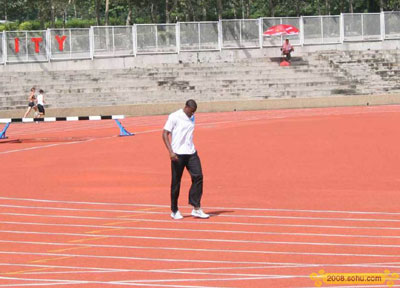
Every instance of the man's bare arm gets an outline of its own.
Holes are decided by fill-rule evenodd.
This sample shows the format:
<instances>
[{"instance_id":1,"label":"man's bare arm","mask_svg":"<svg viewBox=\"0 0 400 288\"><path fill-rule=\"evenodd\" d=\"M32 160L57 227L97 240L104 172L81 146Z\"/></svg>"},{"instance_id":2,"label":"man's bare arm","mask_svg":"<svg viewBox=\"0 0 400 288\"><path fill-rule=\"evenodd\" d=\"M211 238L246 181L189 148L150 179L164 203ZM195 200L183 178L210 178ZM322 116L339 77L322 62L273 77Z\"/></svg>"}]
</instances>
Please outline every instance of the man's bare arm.
<instances>
[{"instance_id":1,"label":"man's bare arm","mask_svg":"<svg viewBox=\"0 0 400 288\"><path fill-rule=\"evenodd\" d=\"M162 137L165 145L168 151L169 151L170 157L172 161L176 161L178 160L178 156L173 152L172 147L170 141L169 135L172 133L168 132L170 131L164 130L163 131Z\"/></svg>"}]
</instances>

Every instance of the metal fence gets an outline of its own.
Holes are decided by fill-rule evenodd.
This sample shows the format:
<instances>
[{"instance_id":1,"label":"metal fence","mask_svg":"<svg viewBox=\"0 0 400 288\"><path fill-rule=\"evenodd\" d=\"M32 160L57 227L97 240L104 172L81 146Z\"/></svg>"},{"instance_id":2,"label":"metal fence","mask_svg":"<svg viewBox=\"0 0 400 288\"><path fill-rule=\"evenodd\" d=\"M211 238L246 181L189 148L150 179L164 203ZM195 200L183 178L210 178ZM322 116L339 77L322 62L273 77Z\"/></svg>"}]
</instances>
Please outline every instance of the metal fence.
<instances>
[{"instance_id":1,"label":"metal fence","mask_svg":"<svg viewBox=\"0 0 400 288\"><path fill-rule=\"evenodd\" d=\"M383 41L389 39L400 39L400 11L393 12L341 14L330 16L280 17L255 19L223 20L212 22L179 22L175 24L138 24L131 26L95 26L85 29L51 29L40 31L9 31L0 33L0 64L24 62L32 62L77 59L91 59L98 57L134 56L144 54L178 53L188 51L215 51L226 49L259 48L281 46L285 38L289 38L293 45L317 45L343 43L347 41ZM262 34L270 27L279 24L287 24L297 27L299 31L298 35L280 36L269 36Z\"/></svg>"},{"instance_id":2,"label":"metal fence","mask_svg":"<svg viewBox=\"0 0 400 288\"><path fill-rule=\"evenodd\" d=\"M139 24L135 25L136 29L136 54L147 54L170 53L178 53L178 43L177 39L178 35L177 30L178 29L176 24Z\"/></svg>"},{"instance_id":3,"label":"metal fence","mask_svg":"<svg viewBox=\"0 0 400 288\"><path fill-rule=\"evenodd\" d=\"M220 27L219 22L199 22L195 23L191 22L180 22L178 27L179 43L180 43L179 50L182 51L205 51L220 50L220 41L219 37L220 33Z\"/></svg>"},{"instance_id":4,"label":"metal fence","mask_svg":"<svg viewBox=\"0 0 400 288\"><path fill-rule=\"evenodd\" d=\"M91 44L90 29L81 28L83 29L51 29L49 32L49 58L52 60L81 59L91 59Z\"/></svg>"},{"instance_id":5,"label":"metal fence","mask_svg":"<svg viewBox=\"0 0 400 288\"><path fill-rule=\"evenodd\" d=\"M10 32L6 32L3 41L5 41L5 61L10 63L23 62L30 62L47 61L49 54L47 48L47 31L14 31Z\"/></svg>"},{"instance_id":6,"label":"metal fence","mask_svg":"<svg viewBox=\"0 0 400 288\"><path fill-rule=\"evenodd\" d=\"M344 41L357 41L380 40L382 39L381 26L381 20L380 13L372 13L370 14L343 14Z\"/></svg>"},{"instance_id":7,"label":"metal fence","mask_svg":"<svg viewBox=\"0 0 400 288\"><path fill-rule=\"evenodd\" d=\"M259 47L259 36L260 38L259 20L245 20L221 20L222 30L222 49L231 48L255 48Z\"/></svg>"},{"instance_id":8,"label":"metal fence","mask_svg":"<svg viewBox=\"0 0 400 288\"><path fill-rule=\"evenodd\" d=\"M394 12L384 12L384 31L385 39L400 39L400 14L399 10Z\"/></svg>"},{"instance_id":9,"label":"metal fence","mask_svg":"<svg viewBox=\"0 0 400 288\"><path fill-rule=\"evenodd\" d=\"M305 45L310 44L332 44L341 42L340 33L340 16L318 16L314 17L310 16L311 17L303 17L303 40Z\"/></svg>"},{"instance_id":10,"label":"metal fence","mask_svg":"<svg viewBox=\"0 0 400 288\"><path fill-rule=\"evenodd\" d=\"M102 57L125 56L134 55L134 43L133 26L97 26L93 27L92 26L93 36L92 40L93 54L94 57Z\"/></svg>"}]
</instances>

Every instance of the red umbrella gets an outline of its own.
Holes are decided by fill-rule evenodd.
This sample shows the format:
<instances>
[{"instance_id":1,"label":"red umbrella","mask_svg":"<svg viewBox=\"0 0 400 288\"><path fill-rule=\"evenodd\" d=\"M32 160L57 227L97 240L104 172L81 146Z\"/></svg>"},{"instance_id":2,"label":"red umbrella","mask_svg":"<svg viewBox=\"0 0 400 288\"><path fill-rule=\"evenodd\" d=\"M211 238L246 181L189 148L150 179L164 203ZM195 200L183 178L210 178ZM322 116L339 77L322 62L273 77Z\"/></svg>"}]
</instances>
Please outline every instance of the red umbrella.
<instances>
[{"instance_id":1,"label":"red umbrella","mask_svg":"<svg viewBox=\"0 0 400 288\"><path fill-rule=\"evenodd\" d=\"M280 24L271 27L262 34L266 36L285 35L295 35L299 34L299 30L295 27L291 25Z\"/></svg>"}]
</instances>

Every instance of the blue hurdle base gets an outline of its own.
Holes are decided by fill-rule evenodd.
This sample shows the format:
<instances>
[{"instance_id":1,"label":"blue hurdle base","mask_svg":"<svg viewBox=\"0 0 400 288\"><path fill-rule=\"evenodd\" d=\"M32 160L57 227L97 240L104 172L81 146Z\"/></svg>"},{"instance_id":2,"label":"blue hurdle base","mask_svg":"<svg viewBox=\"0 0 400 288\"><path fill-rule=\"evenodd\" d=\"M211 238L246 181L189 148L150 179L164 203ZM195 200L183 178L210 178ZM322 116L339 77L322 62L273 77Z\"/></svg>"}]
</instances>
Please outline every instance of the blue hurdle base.
<instances>
[{"instance_id":1,"label":"blue hurdle base","mask_svg":"<svg viewBox=\"0 0 400 288\"><path fill-rule=\"evenodd\" d=\"M6 123L5 127L3 129L0 133L0 139L6 139L9 137L6 137L6 132L10 125L10 123Z\"/></svg>"},{"instance_id":2,"label":"blue hurdle base","mask_svg":"<svg viewBox=\"0 0 400 288\"><path fill-rule=\"evenodd\" d=\"M118 136L133 136L134 134L129 132L129 131L126 130L119 121L118 119L114 119L119 127L120 131L120 135Z\"/></svg>"}]
</instances>

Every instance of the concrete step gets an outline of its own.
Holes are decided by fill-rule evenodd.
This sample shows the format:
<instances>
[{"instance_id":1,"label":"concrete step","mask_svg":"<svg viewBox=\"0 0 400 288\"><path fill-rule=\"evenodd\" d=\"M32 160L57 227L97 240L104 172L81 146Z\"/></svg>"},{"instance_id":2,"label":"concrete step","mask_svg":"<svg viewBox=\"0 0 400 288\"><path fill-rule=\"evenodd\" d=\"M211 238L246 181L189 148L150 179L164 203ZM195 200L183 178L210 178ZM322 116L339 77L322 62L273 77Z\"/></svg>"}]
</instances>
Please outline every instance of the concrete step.
<instances>
[{"instance_id":1,"label":"concrete step","mask_svg":"<svg viewBox=\"0 0 400 288\"><path fill-rule=\"evenodd\" d=\"M295 87L298 89L303 89L303 87L330 87L338 84L341 85L349 85L353 84L344 78L339 79L323 78L309 79L311 78L302 78L304 79L299 79L295 82L290 79L284 79L280 81L271 81L271 79L257 79L245 80L241 79L221 81L217 80L211 82L200 79L192 82L180 81L182 82L176 81L170 82L166 81L157 85L139 86L134 86L133 84L121 86L116 86L88 87L71 89L60 87L62 88L48 89L46 92L46 99L51 99L55 97L67 97L72 94L84 96L89 93L96 94L100 96L106 93L124 93L152 91L179 90L202 90L210 88L216 89L233 88L240 88L251 89L254 87L259 87L264 89L277 90L283 89L287 87ZM11 90L0 94L0 99L7 99L5 100L17 99L28 102L26 94Z\"/></svg>"},{"instance_id":2,"label":"concrete step","mask_svg":"<svg viewBox=\"0 0 400 288\"><path fill-rule=\"evenodd\" d=\"M122 79L157 79L161 77L168 77L191 76L203 77L219 75L245 74L248 75L264 75L266 76L271 75L292 73L308 73L312 72L317 73L327 73L331 72L331 67L310 67L299 69L292 69L292 67L277 67L273 70L257 69L238 69L216 70L200 71L196 70L186 71L163 71L152 73L144 73L133 75L128 73L122 74L124 75L110 73L107 75L102 76L79 74L75 74L68 77L62 74L50 76L43 75L31 74L24 76L23 80L32 83L42 82L44 80L63 83L70 82L86 81L89 80L95 82L107 80ZM0 83L20 82L21 76L11 77L13 76L0 76Z\"/></svg>"},{"instance_id":3,"label":"concrete step","mask_svg":"<svg viewBox=\"0 0 400 288\"><path fill-rule=\"evenodd\" d=\"M209 78L199 77L194 78L192 77L166 77L155 80L141 79L137 79L134 81L108 80L97 82L88 81L77 83L59 83L47 84L44 82L41 87L45 90L46 94L71 90L82 90L83 93L86 89L97 89L99 93L102 88L115 87L145 87L162 86L172 82L179 86L182 83L187 83L191 85L213 83L245 82L250 83L254 82L267 84L272 83L285 83L292 82L298 83L309 82L311 78L318 82L326 81L328 82L333 79L341 81L346 78L342 76L335 76L339 73L333 72L329 74L305 74L301 73L297 75L287 74L283 75L271 75L267 77L263 75L253 76L235 74L228 77L221 77L217 76ZM0 87L0 95L24 94L27 95L29 90L33 83L30 83L22 87L20 85L12 84Z\"/></svg>"}]
</instances>

